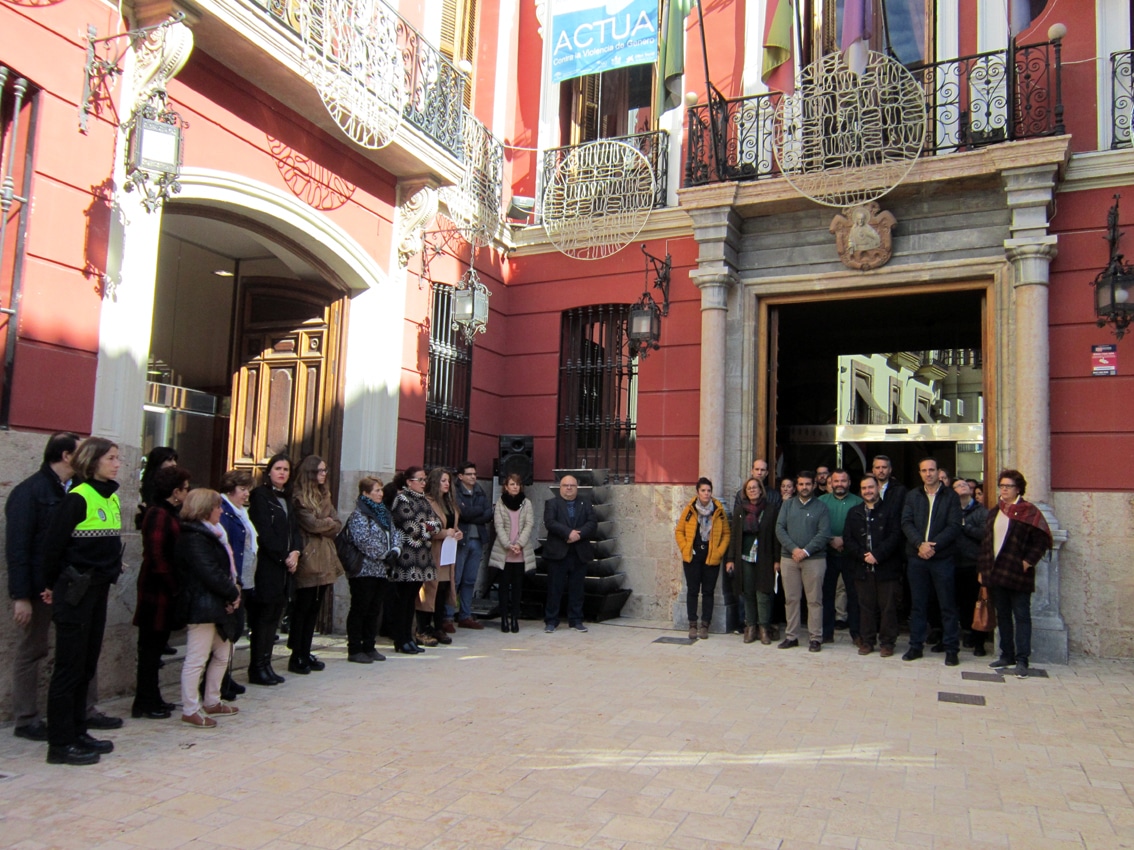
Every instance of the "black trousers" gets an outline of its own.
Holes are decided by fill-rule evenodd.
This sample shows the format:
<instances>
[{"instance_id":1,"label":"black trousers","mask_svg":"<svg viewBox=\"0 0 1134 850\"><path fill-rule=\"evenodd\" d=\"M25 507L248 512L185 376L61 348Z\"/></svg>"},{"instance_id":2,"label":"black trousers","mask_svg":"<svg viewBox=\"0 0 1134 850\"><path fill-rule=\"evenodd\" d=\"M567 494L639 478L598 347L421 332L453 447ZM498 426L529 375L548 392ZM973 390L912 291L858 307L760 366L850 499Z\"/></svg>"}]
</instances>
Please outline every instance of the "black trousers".
<instances>
[{"instance_id":1,"label":"black trousers","mask_svg":"<svg viewBox=\"0 0 1134 850\"><path fill-rule=\"evenodd\" d=\"M898 579L879 581L872 572L867 579L854 580L860 615L859 621L860 635L863 642L872 647L877 643L892 650L897 642L899 629L898 618L898 598L900 594L900 583Z\"/></svg>"},{"instance_id":2,"label":"black trousers","mask_svg":"<svg viewBox=\"0 0 1134 850\"><path fill-rule=\"evenodd\" d=\"M282 598L277 601L265 602L253 591L246 591L245 601L250 631L250 669L262 666L270 666L275 636L286 601Z\"/></svg>"},{"instance_id":3,"label":"black trousers","mask_svg":"<svg viewBox=\"0 0 1134 850\"><path fill-rule=\"evenodd\" d=\"M77 605L68 605L63 598L69 582L63 580L55 586L53 616L56 628L55 659L47 700L47 717L50 746L67 746L73 744L78 735L86 732L87 690L96 672L105 630L109 585L91 586Z\"/></svg>"},{"instance_id":4,"label":"black trousers","mask_svg":"<svg viewBox=\"0 0 1134 850\"><path fill-rule=\"evenodd\" d=\"M390 635L395 645L399 647L414 640L415 608L422 582L418 581L390 581L389 586L390 603L386 607L386 618Z\"/></svg>"},{"instance_id":5,"label":"black trousers","mask_svg":"<svg viewBox=\"0 0 1134 850\"><path fill-rule=\"evenodd\" d=\"M159 671L162 659L162 651L169 641L171 630L154 630L144 626L138 628L136 686L134 704L134 708L141 710L151 710L160 708L164 702L159 686Z\"/></svg>"},{"instance_id":6,"label":"black trousers","mask_svg":"<svg viewBox=\"0 0 1134 850\"><path fill-rule=\"evenodd\" d=\"M500 574L499 591L500 611L502 616L509 615L514 618L518 619L520 614L524 568L524 563L506 563Z\"/></svg>"},{"instance_id":7,"label":"black trousers","mask_svg":"<svg viewBox=\"0 0 1134 850\"><path fill-rule=\"evenodd\" d=\"M445 614L447 602L450 595L451 581L442 581L438 582L433 611L417 611L418 631L425 634L443 629L443 625L446 618Z\"/></svg>"},{"instance_id":8,"label":"black trousers","mask_svg":"<svg viewBox=\"0 0 1134 850\"><path fill-rule=\"evenodd\" d=\"M297 588L294 597L288 643L294 658L307 659L310 654L317 619L327 588L331 585L322 585L314 587Z\"/></svg>"},{"instance_id":9,"label":"black trousers","mask_svg":"<svg viewBox=\"0 0 1134 850\"><path fill-rule=\"evenodd\" d=\"M544 559L547 567L549 582L545 608L545 623L553 628L558 626L564 589L567 593L567 613L569 625L574 626L583 623L585 583L587 565L580 561L574 547L570 546L566 558L559 560Z\"/></svg>"},{"instance_id":10,"label":"black trousers","mask_svg":"<svg viewBox=\"0 0 1134 850\"><path fill-rule=\"evenodd\" d=\"M348 579L351 597L350 606L347 618L348 654L365 653L374 650L377 631L387 587L387 579L380 577L359 577Z\"/></svg>"}]
</instances>

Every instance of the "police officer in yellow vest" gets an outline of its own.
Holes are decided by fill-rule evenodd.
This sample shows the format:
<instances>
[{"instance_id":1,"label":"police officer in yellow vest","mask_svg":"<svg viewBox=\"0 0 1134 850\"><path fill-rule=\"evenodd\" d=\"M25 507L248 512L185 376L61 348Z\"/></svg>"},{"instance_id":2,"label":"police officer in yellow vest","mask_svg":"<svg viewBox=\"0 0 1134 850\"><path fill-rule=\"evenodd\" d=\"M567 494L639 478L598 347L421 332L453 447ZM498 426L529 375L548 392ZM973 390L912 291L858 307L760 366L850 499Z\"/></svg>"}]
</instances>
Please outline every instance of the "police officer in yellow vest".
<instances>
[{"instance_id":1,"label":"police officer in yellow vest","mask_svg":"<svg viewBox=\"0 0 1134 850\"><path fill-rule=\"evenodd\" d=\"M81 765L97 763L101 755L113 751L113 742L91 738L86 727L86 690L97 668L105 627L109 586L117 581L122 569L121 516L116 480L121 464L118 447L109 440L92 436L79 444L72 458L72 467L80 483L65 496L52 518L43 554L44 601L51 605L56 629L55 662L48 694L48 763Z\"/></svg>"}]
</instances>

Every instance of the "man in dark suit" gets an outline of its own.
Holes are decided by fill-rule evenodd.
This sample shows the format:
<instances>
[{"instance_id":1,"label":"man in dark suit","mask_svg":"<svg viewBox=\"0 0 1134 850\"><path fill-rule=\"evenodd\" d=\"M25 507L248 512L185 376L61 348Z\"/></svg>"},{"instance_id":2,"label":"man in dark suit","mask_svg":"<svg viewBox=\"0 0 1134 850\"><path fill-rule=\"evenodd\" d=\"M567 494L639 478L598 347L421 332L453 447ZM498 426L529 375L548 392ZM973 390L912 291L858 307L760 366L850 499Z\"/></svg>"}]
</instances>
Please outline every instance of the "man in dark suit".
<instances>
[{"instance_id":1,"label":"man in dark suit","mask_svg":"<svg viewBox=\"0 0 1134 850\"><path fill-rule=\"evenodd\" d=\"M597 533L597 520L592 506L587 500L578 498L578 482L573 476L567 475L560 480L558 495L546 503L544 514L547 538L543 546L543 557L548 569L549 583L545 612L545 633L553 633L558 625L563 591L566 586L568 597L568 625L577 631L586 632L587 628L583 623L584 582L587 566L594 556L591 542Z\"/></svg>"}]
</instances>

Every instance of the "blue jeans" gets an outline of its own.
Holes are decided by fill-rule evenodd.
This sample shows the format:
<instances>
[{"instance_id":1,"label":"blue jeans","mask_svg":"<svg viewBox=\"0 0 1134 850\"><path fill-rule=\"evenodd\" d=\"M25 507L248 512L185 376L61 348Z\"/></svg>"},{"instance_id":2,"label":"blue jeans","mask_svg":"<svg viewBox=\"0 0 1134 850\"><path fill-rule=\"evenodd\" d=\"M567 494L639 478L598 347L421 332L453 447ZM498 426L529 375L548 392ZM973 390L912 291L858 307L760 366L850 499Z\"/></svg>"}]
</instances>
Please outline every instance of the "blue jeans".
<instances>
[{"instance_id":1,"label":"blue jeans","mask_svg":"<svg viewBox=\"0 0 1134 850\"><path fill-rule=\"evenodd\" d=\"M464 620L472 617L471 604L482 557L483 545L481 538L466 538L460 542L454 572L454 591L459 601L458 620Z\"/></svg>"},{"instance_id":2,"label":"blue jeans","mask_svg":"<svg viewBox=\"0 0 1134 850\"><path fill-rule=\"evenodd\" d=\"M549 578L549 585L545 610L545 624L553 628L558 627L562 597L565 588L568 596L568 623L572 626L582 624L586 569L586 565L580 561L573 548L570 548L566 557L561 560L545 559Z\"/></svg>"},{"instance_id":3,"label":"blue jeans","mask_svg":"<svg viewBox=\"0 0 1134 850\"><path fill-rule=\"evenodd\" d=\"M1032 628L1031 613L1031 603L1032 591L1016 591L999 587L990 587L989 591L996 611L1000 640L1000 656L1012 662L1022 662L1026 665L1029 657Z\"/></svg>"},{"instance_id":4,"label":"blue jeans","mask_svg":"<svg viewBox=\"0 0 1134 850\"><path fill-rule=\"evenodd\" d=\"M833 639L835 628L835 602L838 578L842 575L847 596L847 616L849 631L852 638L860 637L860 609L854 573L855 566L845 554L827 552L827 564L823 586L823 626L822 633L823 639Z\"/></svg>"},{"instance_id":5,"label":"blue jeans","mask_svg":"<svg viewBox=\"0 0 1134 850\"><path fill-rule=\"evenodd\" d=\"M940 607L943 626L943 642L947 652L959 652L959 625L955 597L955 566L952 558L935 558L927 561L913 554L908 560L908 575L911 593L910 638L910 649L923 649L928 629L927 610L931 585L935 591Z\"/></svg>"}]
</instances>

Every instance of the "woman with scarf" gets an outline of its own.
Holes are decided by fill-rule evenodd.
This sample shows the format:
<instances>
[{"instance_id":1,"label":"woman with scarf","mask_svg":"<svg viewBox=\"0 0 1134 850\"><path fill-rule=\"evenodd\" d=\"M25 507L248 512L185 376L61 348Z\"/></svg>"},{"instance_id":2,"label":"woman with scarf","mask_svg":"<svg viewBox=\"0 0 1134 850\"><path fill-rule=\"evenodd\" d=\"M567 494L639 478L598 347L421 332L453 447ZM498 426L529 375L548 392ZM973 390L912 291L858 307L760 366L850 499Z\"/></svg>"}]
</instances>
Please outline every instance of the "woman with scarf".
<instances>
[{"instance_id":1,"label":"woman with scarf","mask_svg":"<svg viewBox=\"0 0 1134 850\"><path fill-rule=\"evenodd\" d=\"M1019 471L1005 468L998 476L999 502L989 513L978 562L979 581L988 588L995 608L1000 636L1000 657L988 666L997 669L1013 667L1016 678L1027 678L1031 645L1031 597L1035 588L1035 566L1053 544L1052 535L1044 517L1037 507L1023 498L1026 491L1026 481Z\"/></svg>"},{"instance_id":2,"label":"woman with scarf","mask_svg":"<svg viewBox=\"0 0 1134 850\"><path fill-rule=\"evenodd\" d=\"M415 654L425 651L414 641L415 609L422 583L437 578L432 553L432 538L441 532L442 524L425 495L427 476L421 466L411 466L394 479L396 492L390 511L396 528L402 536L402 549L396 562L388 570L392 599L387 608L388 629L398 653Z\"/></svg>"},{"instance_id":3,"label":"woman with scarf","mask_svg":"<svg viewBox=\"0 0 1134 850\"><path fill-rule=\"evenodd\" d=\"M355 509L347 520L346 527L352 543L362 554L362 560L357 573L348 577L350 592L350 609L347 617L348 661L366 664L385 660L385 656L375 649L375 638L387 585L387 557L397 557L401 549L401 538L383 501L383 483L379 478L366 476L358 482L359 494Z\"/></svg>"},{"instance_id":4,"label":"woman with scarf","mask_svg":"<svg viewBox=\"0 0 1134 850\"><path fill-rule=\"evenodd\" d=\"M184 499L189 492L190 473L185 469L175 465L159 469L153 477L150 488L151 505L145 512L141 525L143 553L137 581L137 603L133 619L134 626L138 629L136 687L131 713L133 718L165 719L171 716L172 704L166 702L160 692L159 677L163 651L173 630L181 628L174 611L178 588L174 559L175 548L180 532L179 512Z\"/></svg>"},{"instance_id":5,"label":"woman with scarf","mask_svg":"<svg viewBox=\"0 0 1134 850\"><path fill-rule=\"evenodd\" d=\"M707 638L713 611L713 597L722 561L729 548L731 533L728 518L720 502L712 497L713 486L709 479L702 477L697 481L697 494L681 514L675 529L675 537L682 556L687 588L687 610L690 638ZM697 595L701 594L701 618L697 616Z\"/></svg>"},{"instance_id":6,"label":"woman with scarf","mask_svg":"<svg viewBox=\"0 0 1134 850\"><path fill-rule=\"evenodd\" d=\"M238 626L236 612L241 602L234 557L220 522L222 510L220 493L202 488L190 492L185 498L181 513L181 532L176 547L176 561L181 589L179 600L184 621L188 623L186 653L181 675L182 721L199 728L212 728L216 726L215 716L235 715L238 709L221 701L220 690L222 678L227 668ZM198 695L203 672L205 680L203 701Z\"/></svg>"},{"instance_id":7,"label":"woman with scarf","mask_svg":"<svg viewBox=\"0 0 1134 850\"><path fill-rule=\"evenodd\" d=\"M293 584L292 576L296 570L302 545L299 528L291 504L289 486L292 466L286 453L278 453L269 459L262 484L250 493L248 513L257 534L257 552L254 585L248 612L250 631L251 655L248 682L271 687L285 680L272 669L272 654L277 628Z\"/></svg>"},{"instance_id":8,"label":"woman with scarf","mask_svg":"<svg viewBox=\"0 0 1134 850\"><path fill-rule=\"evenodd\" d=\"M535 568L534 542L532 538L534 523L534 511L523 490L523 477L513 472L505 479L504 490L494 510L494 525L496 534L489 560L489 567L501 570L499 586L500 600L501 631L517 633L520 610L523 577L526 570Z\"/></svg>"},{"instance_id":9,"label":"woman with scarf","mask_svg":"<svg viewBox=\"0 0 1134 850\"><path fill-rule=\"evenodd\" d=\"M759 637L762 644L769 645L773 638L772 614L775 585L775 563L779 546L775 534L775 522L777 511L768 506L764 486L758 479L751 478L746 481L731 524L730 544L726 562L726 569L730 577L738 586L738 595L743 599L745 611L744 643L753 643Z\"/></svg>"},{"instance_id":10,"label":"woman with scarf","mask_svg":"<svg viewBox=\"0 0 1134 850\"><path fill-rule=\"evenodd\" d=\"M290 672L302 675L325 669L325 664L310 653L316 622L328 588L344 573L336 551L335 538L342 527L327 484L328 466L321 457L310 455L299 464L293 490L295 515L303 536L303 544L296 572L296 590L292 613L288 644L292 651L288 666Z\"/></svg>"}]
</instances>

